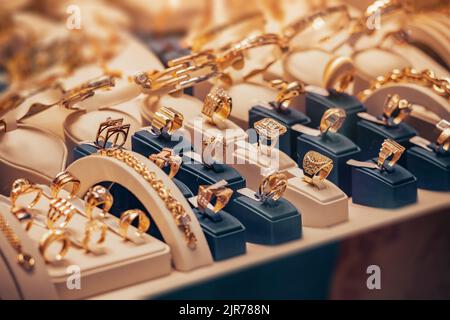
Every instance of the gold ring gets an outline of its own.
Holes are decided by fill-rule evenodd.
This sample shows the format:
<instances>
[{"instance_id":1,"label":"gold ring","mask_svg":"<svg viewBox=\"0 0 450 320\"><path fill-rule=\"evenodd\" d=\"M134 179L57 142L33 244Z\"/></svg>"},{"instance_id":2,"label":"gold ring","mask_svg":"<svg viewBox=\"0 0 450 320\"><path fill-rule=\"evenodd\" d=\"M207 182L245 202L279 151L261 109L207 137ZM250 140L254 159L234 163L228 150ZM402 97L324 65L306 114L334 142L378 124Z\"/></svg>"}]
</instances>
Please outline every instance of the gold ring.
<instances>
[{"instance_id":1,"label":"gold ring","mask_svg":"<svg viewBox=\"0 0 450 320\"><path fill-rule=\"evenodd\" d=\"M98 128L95 141L95 145L101 149L118 149L124 146L127 140L130 128L130 124L123 124L123 118L118 119L114 119L108 118L107 120L101 123Z\"/></svg>"},{"instance_id":2,"label":"gold ring","mask_svg":"<svg viewBox=\"0 0 450 320\"><path fill-rule=\"evenodd\" d=\"M329 158L315 151L310 151L305 154L303 161L303 165L304 179L306 182L319 187L321 181L325 180L331 172L333 168L333 161Z\"/></svg>"},{"instance_id":3,"label":"gold ring","mask_svg":"<svg viewBox=\"0 0 450 320\"><path fill-rule=\"evenodd\" d=\"M56 198L49 201L49 209L47 213L47 218L46 222L49 229L61 229L66 228L68 224L72 219L73 217L78 211L67 199L61 198ZM59 224L58 221L62 221Z\"/></svg>"},{"instance_id":4,"label":"gold ring","mask_svg":"<svg viewBox=\"0 0 450 320\"><path fill-rule=\"evenodd\" d=\"M378 157L377 163L380 169L382 169L383 168L386 161L389 160L388 166L393 167L400 158L403 153L406 149L401 145L399 144L395 141L390 139L386 139L382 144Z\"/></svg>"},{"instance_id":5,"label":"gold ring","mask_svg":"<svg viewBox=\"0 0 450 320\"><path fill-rule=\"evenodd\" d=\"M351 58L343 56L335 56L327 63L323 72L323 84L324 88L332 88L341 93L346 91L346 90L354 80L355 69Z\"/></svg>"},{"instance_id":6,"label":"gold ring","mask_svg":"<svg viewBox=\"0 0 450 320\"><path fill-rule=\"evenodd\" d=\"M346 111L340 108L331 108L327 110L326 110L321 119L320 126L320 130L322 134L326 134L329 131L333 133L336 133L342 126L346 118Z\"/></svg>"},{"instance_id":7,"label":"gold ring","mask_svg":"<svg viewBox=\"0 0 450 320\"><path fill-rule=\"evenodd\" d=\"M271 157L272 149L277 145L279 137L287 132L287 128L275 120L271 118L264 118L254 123L254 127L256 131L258 138L258 148L261 153Z\"/></svg>"},{"instance_id":8,"label":"gold ring","mask_svg":"<svg viewBox=\"0 0 450 320\"><path fill-rule=\"evenodd\" d=\"M199 187L197 199L198 208L203 212L204 212L213 199L213 196L216 200L213 210L214 213L217 213L225 207L229 201L233 193L232 189L225 187L228 183L224 180L222 180L212 185L200 185Z\"/></svg>"},{"instance_id":9,"label":"gold ring","mask_svg":"<svg viewBox=\"0 0 450 320\"><path fill-rule=\"evenodd\" d=\"M102 222L97 219L92 219L87 222L85 226L85 231L84 236L82 241L82 245L86 252L91 252L95 251L90 244L93 237L93 233L97 231L99 232L99 236L95 244L98 245L102 244L105 241L108 228L106 224Z\"/></svg>"},{"instance_id":10,"label":"gold ring","mask_svg":"<svg viewBox=\"0 0 450 320\"><path fill-rule=\"evenodd\" d=\"M120 234L124 239L128 239L128 231L133 222L137 218L138 220L138 226L136 230L136 234L139 238L143 234L147 232L150 227L151 222L147 215L142 210L136 209L131 209L122 213L120 217L119 228L120 226Z\"/></svg>"},{"instance_id":11,"label":"gold ring","mask_svg":"<svg viewBox=\"0 0 450 320\"><path fill-rule=\"evenodd\" d=\"M38 203L40 199L43 194L43 190L25 179L21 178L14 181L12 187L10 194L11 203L13 208L16 206L17 201L20 196L32 193L36 193L36 195L32 201L27 205L28 208L32 208Z\"/></svg>"},{"instance_id":12,"label":"gold ring","mask_svg":"<svg viewBox=\"0 0 450 320\"><path fill-rule=\"evenodd\" d=\"M65 231L60 229L54 229L56 230L51 230L44 234L40 240L39 245L39 250L44 259L48 263L55 261L61 261L65 257L68 252L71 245L71 241ZM56 242L60 242L62 245L59 251L54 258L49 257L48 252L47 253L49 247Z\"/></svg>"},{"instance_id":13,"label":"gold ring","mask_svg":"<svg viewBox=\"0 0 450 320\"><path fill-rule=\"evenodd\" d=\"M231 113L232 109L232 99L223 88L215 87L208 94L205 99L202 110L202 114L212 123L217 124L224 122L228 118Z\"/></svg>"},{"instance_id":14,"label":"gold ring","mask_svg":"<svg viewBox=\"0 0 450 320\"><path fill-rule=\"evenodd\" d=\"M218 143L222 141L222 137L220 133L218 136L212 136L208 137L204 135L203 136L202 145L202 149L201 153L202 163L207 167L211 168L215 162L214 157L214 153L216 149Z\"/></svg>"},{"instance_id":15,"label":"gold ring","mask_svg":"<svg viewBox=\"0 0 450 320\"><path fill-rule=\"evenodd\" d=\"M102 206L102 213L99 218L104 218L112 207L114 199L110 192L104 187L100 185L96 185L88 190L84 198L85 203L86 201L85 210L86 216L90 219L96 218L93 215L93 211L95 207Z\"/></svg>"},{"instance_id":16,"label":"gold ring","mask_svg":"<svg viewBox=\"0 0 450 320\"><path fill-rule=\"evenodd\" d=\"M163 106L154 115L151 124L152 131L157 135L165 134L169 136L173 135L176 131L182 127L184 118L183 114L170 107Z\"/></svg>"},{"instance_id":17,"label":"gold ring","mask_svg":"<svg viewBox=\"0 0 450 320\"><path fill-rule=\"evenodd\" d=\"M401 99L397 93L393 95L388 95L384 103L383 108L383 114L386 119L392 119L393 124L399 124L411 113L412 109L412 104L405 99Z\"/></svg>"},{"instance_id":18,"label":"gold ring","mask_svg":"<svg viewBox=\"0 0 450 320\"><path fill-rule=\"evenodd\" d=\"M51 193L54 198L58 197L60 190L62 190L66 185L71 184L72 186L70 194L70 198L74 198L77 194L79 190L80 186L80 180L78 179L69 172L68 171L65 171L58 173L54 179L53 180L50 187L51 189Z\"/></svg>"},{"instance_id":19,"label":"gold ring","mask_svg":"<svg viewBox=\"0 0 450 320\"><path fill-rule=\"evenodd\" d=\"M436 126L441 132L436 141L437 145L442 147L442 149L446 152L450 150L450 122L449 122L445 120L441 120Z\"/></svg>"},{"instance_id":20,"label":"gold ring","mask_svg":"<svg viewBox=\"0 0 450 320\"><path fill-rule=\"evenodd\" d=\"M275 100L275 106L277 110L287 110L292 100L293 99L301 94L305 93L305 86L303 83L295 81L290 83L286 81L279 79L270 81L270 86L278 90L277 96Z\"/></svg>"},{"instance_id":21,"label":"gold ring","mask_svg":"<svg viewBox=\"0 0 450 320\"><path fill-rule=\"evenodd\" d=\"M260 183L256 197L262 201L262 202L275 201L279 200L283 195L287 187L287 176L282 173L272 173L264 178Z\"/></svg>"},{"instance_id":22,"label":"gold ring","mask_svg":"<svg viewBox=\"0 0 450 320\"><path fill-rule=\"evenodd\" d=\"M111 88L115 86L115 81L114 76L102 76L97 78L90 80L84 83L77 87L70 90L65 93L61 103L65 108L72 109L77 109L73 107L77 103L82 101L95 95L96 91L103 89L107 89Z\"/></svg>"},{"instance_id":23,"label":"gold ring","mask_svg":"<svg viewBox=\"0 0 450 320\"><path fill-rule=\"evenodd\" d=\"M12 213L20 222L25 224L25 229L27 232L32 228L33 224L34 221L33 216L26 208L21 208L23 207L19 208L12 208Z\"/></svg>"},{"instance_id":24,"label":"gold ring","mask_svg":"<svg viewBox=\"0 0 450 320\"><path fill-rule=\"evenodd\" d=\"M157 154L153 154L149 156L149 159L153 162L160 168L162 169L169 165L170 167L169 178L171 179L175 177L179 170L182 162L182 158L178 155L174 155L174 153L172 149L168 148L163 148L162 151Z\"/></svg>"}]
</instances>

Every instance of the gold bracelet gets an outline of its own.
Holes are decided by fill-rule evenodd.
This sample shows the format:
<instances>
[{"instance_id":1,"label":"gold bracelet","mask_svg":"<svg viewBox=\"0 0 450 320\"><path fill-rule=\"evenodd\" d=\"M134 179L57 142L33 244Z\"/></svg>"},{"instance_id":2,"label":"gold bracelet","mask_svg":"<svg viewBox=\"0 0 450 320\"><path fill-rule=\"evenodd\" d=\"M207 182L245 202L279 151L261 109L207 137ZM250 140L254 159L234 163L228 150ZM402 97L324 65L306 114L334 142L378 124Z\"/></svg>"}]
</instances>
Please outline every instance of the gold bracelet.
<instances>
[{"instance_id":1,"label":"gold bracelet","mask_svg":"<svg viewBox=\"0 0 450 320\"><path fill-rule=\"evenodd\" d=\"M369 88L358 93L358 98L363 102L374 92L387 84L400 83L411 83L429 88L436 94L448 100L450 99L450 80L447 78L438 78L433 71L429 69L426 69L420 72L412 68L406 68L402 70L396 69L384 76L380 76L370 83Z\"/></svg>"},{"instance_id":2,"label":"gold bracelet","mask_svg":"<svg viewBox=\"0 0 450 320\"><path fill-rule=\"evenodd\" d=\"M4 234L6 238L9 243L18 254L17 257L17 262L24 270L29 271L33 270L35 265L35 259L30 255L23 251L21 242L19 238L2 214L0 214L0 231Z\"/></svg>"},{"instance_id":3,"label":"gold bracelet","mask_svg":"<svg viewBox=\"0 0 450 320\"><path fill-rule=\"evenodd\" d=\"M165 204L167 208L172 214L178 227L183 233L187 244L191 249L195 249L196 247L197 238L191 229L190 224L191 219L181 204L173 197L170 189L164 186L163 181L157 178L156 173L148 169L145 164L132 154L126 151L119 149L114 150L102 149L100 151L100 155L114 158L125 163L132 168L145 179L156 192L160 198Z\"/></svg>"}]
</instances>

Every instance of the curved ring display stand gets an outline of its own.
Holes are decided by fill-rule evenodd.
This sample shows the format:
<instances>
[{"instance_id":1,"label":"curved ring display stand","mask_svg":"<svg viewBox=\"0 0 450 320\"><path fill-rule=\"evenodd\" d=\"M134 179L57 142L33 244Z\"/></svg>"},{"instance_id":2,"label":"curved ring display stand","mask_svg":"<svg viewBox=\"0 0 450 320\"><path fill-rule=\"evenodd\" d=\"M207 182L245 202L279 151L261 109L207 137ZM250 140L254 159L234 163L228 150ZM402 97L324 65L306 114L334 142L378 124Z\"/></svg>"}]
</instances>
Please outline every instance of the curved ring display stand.
<instances>
[{"instance_id":1,"label":"curved ring display stand","mask_svg":"<svg viewBox=\"0 0 450 320\"><path fill-rule=\"evenodd\" d=\"M17 253L6 240L4 233L0 233L0 277L1 281L0 290L0 300L15 299L58 299L58 296L50 277L47 272L47 267L35 243L27 234L23 227L17 219L11 219L9 199L0 195L0 212L7 220L9 225L21 240L23 250L35 258L35 264L34 268L31 272L27 272L17 265Z\"/></svg>"},{"instance_id":2,"label":"curved ring display stand","mask_svg":"<svg viewBox=\"0 0 450 320\"><path fill-rule=\"evenodd\" d=\"M136 153L132 153L141 161L163 181L164 185L170 189L174 198L181 203L191 220L190 224L192 232L197 236L197 245L195 249L190 249L187 245L183 234L177 226L173 217L163 201L159 197L156 191L151 188L146 180L126 164L113 158L97 155L93 155L82 158L73 163L66 169L81 181L80 189L78 193L79 198L83 196L91 186L107 181L119 184L128 189L144 206L151 215L158 227L165 241L170 247L173 258L174 265L177 270L186 271L210 264L213 262L209 248L202 230L194 213L180 191L164 172L152 162L143 156Z\"/></svg>"}]
</instances>

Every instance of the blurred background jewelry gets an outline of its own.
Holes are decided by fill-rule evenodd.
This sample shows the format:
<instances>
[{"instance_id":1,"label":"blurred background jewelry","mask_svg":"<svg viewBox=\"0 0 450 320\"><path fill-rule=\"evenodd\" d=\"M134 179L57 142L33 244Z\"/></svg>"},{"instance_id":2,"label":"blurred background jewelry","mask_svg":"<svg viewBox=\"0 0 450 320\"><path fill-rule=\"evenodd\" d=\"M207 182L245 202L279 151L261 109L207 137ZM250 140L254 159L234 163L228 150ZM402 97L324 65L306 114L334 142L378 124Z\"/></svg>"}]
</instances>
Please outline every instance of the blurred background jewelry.
<instances>
[{"instance_id":1,"label":"blurred background jewelry","mask_svg":"<svg viewBox=\"0 0 450 320\"><path fill-rule=\"evenodd\" d=\"M17 262L24 270L29 271L33 271L35 264L35 259L30 255L23 251L22 244L18 236L17 235L8 223L5 217L0 213L0 231L4 234L6 238L9 243L17 253Z\"/></svg>"},{"instance_id":2,"label":"blurred background jewelry","mask_svg":"<svg viewBox=\"0 0 450 320\"><path fill-rule=\"evenodd\" d=\"M331 172L333 168L333 161L329 158L315 151L310 151L305 154L303 160L303 164L304 180L309 183L317 187L321 187L321 182L326 179Z\"/></svg>"},{"instance_id":3,"label":"blurred background jewelry","mask_svg":"<svg viewBox=\"0 0 450 320\"><path fill-rule=\"evenodd\" d=\"M136 209L131 209L124 212L120 215L120 220L119 224L121 236L126 239L129 238L128 234L129 228L136 219L138 219L138 225L135 231L136 236L139 237L141 236L149 230L151 224L150 220L147 216L142 210Z\"/></svg>"},{"instance_id":4,"label":"blurred background jewelry","mask_svg":"<svg viewBox=\"0 0 450 320\"><path fill-rule=\"evenodd\" d=\"M224 179L212 185L200 185L199 188L197 199L198 208L204 212L212 202L215 198L216 201L214 205L213 212L217 213L223 209L228 203L233 193L232 189L226 187L227 183Z\"/></svg>"}]
</instances>

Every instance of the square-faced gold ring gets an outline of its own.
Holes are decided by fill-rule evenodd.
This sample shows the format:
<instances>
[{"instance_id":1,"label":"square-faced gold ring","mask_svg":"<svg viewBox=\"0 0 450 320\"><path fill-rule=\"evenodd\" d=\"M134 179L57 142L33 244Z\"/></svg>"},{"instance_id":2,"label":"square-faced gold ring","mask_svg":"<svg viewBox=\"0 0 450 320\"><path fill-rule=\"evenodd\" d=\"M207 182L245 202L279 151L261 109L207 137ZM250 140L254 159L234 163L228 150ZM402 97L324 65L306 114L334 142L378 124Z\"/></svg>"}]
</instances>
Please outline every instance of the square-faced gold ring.
<instances>
[{"instance_id":1,"label":"square-faced gold ring","mask_svg":"<svg viewBox=\"0 0 450 320\"><path fill-rule=\"evenodd\" d=\"M103 206L102 209L102 213L99 218L104 218L107 214L111 208L114 200L112 195L104 186L96 185L88 190L84 198L85 203L85 212L88 218L91 219L95 218L93 215L93 211L95 207Z\"/></svg>"},{"instance_id":2,"label":"square-faced gold ring","mask_svg":"<svg viewBox=\"0 0 450 320\"><path fill-rule=\"evenodd\" d=\"M54 198L58 197L60 191L66 187L66 186L71 185L70 198L72 198L76 196L79 190L80 186L80 180L78 179L69 172L68 171L65 171L58 173L56 177L53 180L50 187L52 196Z\"/></svg>"},{"instance_id":3,"label":"square-faced gold ring","mask_svg":"<svg viewBox=\"0 0 450 320\"><path fill-rule=\"evenodd\" d=\"M181 113L170 107L164 106L154 114L151 124L151 128L154 134L159 135L157 136L164 134L169 136L173 135L176 131L182 127L184 119L184 117Z\"/></svg>"},{"instance_id":4,"label":"square-faced gold ring","mask_svg":"<svg viewBox=\"0 0 450 320\"><path fill-rule=\"evenodd\" d=\"M199 188L197 199L198 208L203 212L205 211L208 206L215 198L216 202L213 209L213 213L217 213L225 207L229 201L233 193L232 189L226 187L227 183L224 179L212 185L200 185Z\"/></svg>"},{"instance_id":5,"label":"square-faced gold ring","mask_svg":"<svg viewBox=\"0 0 450 320\"><path fill-rule=\"evenodd\" d=\"M259 186L258 192L256 193L256 197L262 202L266 202L275 201L279 200L283 195L287 187L287 178L285 174L275 172L263 178Z\"/></svg>"},{"instance_id":6,"label":"square-faced gold ring","mask_svg":"<svg viewBox=\"0 0 450 320\"><path fill-rule=\"evenodd\" d=\"M169 178L171 179L175 177L181 167L182 159L179 155L174 155L174 153L172 149L168 148L163 148L162 151L157 154L153 154L149 156L149 159L155 163L158 167L162 169L169 165L170 167Z\"/></svg>"},{"instance_id":7,"label":"square-faced gold ring","mask_svg":"<svg viewBox=\"0 0 450 320\"><path fill-rule=\"evenodd\" d=\"M304 180L309 183L313 185L318 186L321 181L326 179L331 172L333 168L333 161L329 158L315 151L310 151L305 154L303 160L303 164Z\"/></svg>"},{"instance_id":8,"label":"square-faced gold ring","mask_svg":"<svg viewBox=\"0 0 450 320\"><path fill-rule=\"evenodd\" d=\"M136 209L131 209L122 213L120 217L119 228L120 226L120 234L124 239L128 239L128 232L129 228L134 221L138 218L138 226L136 230L136 234L139 238L143 234L147 232L150 227L151 222L147 215L142 210Z\"/></svg>"},{"instance_id":9,"label":"square-faced gold ring","mask_svg":"<svg viewBox=\"0 0 450 320\"><path fill-rule=\"evenodd\" d=\"M395 141L390 139L386 139L382 144L378 157L377 163L380 169L382 169L383 168L386 161L389 161L387 165L392 168L397 162L398 161L405 150L405 148L401 145Z\"/></svg>"},{"instance_id":10,"label":"square-faced gold ring","mask_svg":"<svg viewBox=\"0 0 450 320\"><path fill-rule=\"evenodd\" d=\"M320 126L320 130L322 134L326 134L329 131L333 133L336 133L342 126L346 118L346 113L343 109L339 108L330 108L324 113L321 119Z\"/></svg>"},{"instance_id":11,"label":"square-faced gold ring","mask_svg":"<svg viewBox=\"0 0 450 320\"><path fill-rule=\"evenodd\" d=\"M205 99L202 110L202 114L211 122L217 124L221 123L227 119L231 113L232 109L232 99L223 88L215 87L208 94Z\"/></svg>"},{"instance_id":12,"label":"square-faced gold ring","mask_svg":"<svg viewBox=\"0 0 450 320\"><path fill-rule=\"evenodd\" d=\"M43 194L43 190L39 187L27 180L22 178L13 181L12 188L10 193L10 197L12 208L16 207L17 201L21 196L28 194L35 193L35 196L27 205L28 208L32 208L38 203L41 198Z\"/></svg>"},{"instance_id":13,"label":"square-faced gold ring","mask_svg":"<svg viewBox=\"0 0 450 320\"><path fill-rule=\"evenodd\" d=\"M254 128L256 131L258 139L258 146L259 152L268 156L271 157L272 149L277 145L279 137L287 132L287 128L275 120L271 118L264 118L254 123Z\"/></svg>"},{"instance_id":14,"label":"square-faced gold ring","mask_svg":"<svg viewBox=\"0 0 450 320\"><path fill-rule=\"evenodd\" d=\"M44 234L39 243L39 250L45 261L45 262L50 263L60 261L65 257L69 250L71 245L71 241L68 235L64 230L60 229L54 229L56 230L51 230ZM61 247L58 253L54 257L50 257L48 250L50 246L55 243L61 243Z\"/></svg>"}]
</instances>

